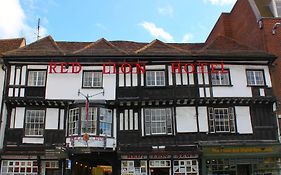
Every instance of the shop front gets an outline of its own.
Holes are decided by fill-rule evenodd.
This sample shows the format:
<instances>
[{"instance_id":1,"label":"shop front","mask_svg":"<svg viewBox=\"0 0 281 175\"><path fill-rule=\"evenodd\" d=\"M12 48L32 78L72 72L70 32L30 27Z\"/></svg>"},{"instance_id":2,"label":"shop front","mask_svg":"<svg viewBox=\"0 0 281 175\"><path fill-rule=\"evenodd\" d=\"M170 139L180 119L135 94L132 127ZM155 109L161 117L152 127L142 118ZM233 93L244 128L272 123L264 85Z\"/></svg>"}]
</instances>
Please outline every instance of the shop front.
<instances>
[{"instance_id":1,"label":"shop front","mask_svg":"<svg viewBox=\"0 0 281 175\"><path fill-rule=\"evenodd\" d=\"M133 154L135 153L121 155L121 175L198 175L199 171L198 154L191 153L187 152L179 152L177 153L150 153L152 154L143 153Z\"/></svg>"},{"instance_id":2,"label":"shop front","mask_svg":"<svg viewBox=\"0 0 281 175\"><path fill-rule=\"evenodd\" d=\"M279 145L269 145L265 146L215 146L213 147L209 146L203 147L202 166L202 173L209 175L277 175L281 174L281 154Z\"/></svg>"}]
</instances>

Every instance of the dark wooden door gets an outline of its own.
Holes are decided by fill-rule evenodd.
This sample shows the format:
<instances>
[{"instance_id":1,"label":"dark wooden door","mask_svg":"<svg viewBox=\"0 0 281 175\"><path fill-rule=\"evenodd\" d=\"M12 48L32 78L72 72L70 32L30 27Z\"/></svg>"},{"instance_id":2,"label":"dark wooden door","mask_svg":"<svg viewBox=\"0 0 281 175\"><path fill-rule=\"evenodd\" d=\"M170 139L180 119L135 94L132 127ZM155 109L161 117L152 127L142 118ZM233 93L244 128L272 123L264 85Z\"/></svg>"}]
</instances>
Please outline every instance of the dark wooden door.
<instances>
[{"instance_id":1,"label":"dark wooden door","mask_svg":"<svg viewBox=\"0 0 281 175\"><path fill-rule=\"evenodd\" d=\"M237 165L237 175L251 175L251 165L249 164L245 164L241 165Z\"/></svg>"}]
</instances>

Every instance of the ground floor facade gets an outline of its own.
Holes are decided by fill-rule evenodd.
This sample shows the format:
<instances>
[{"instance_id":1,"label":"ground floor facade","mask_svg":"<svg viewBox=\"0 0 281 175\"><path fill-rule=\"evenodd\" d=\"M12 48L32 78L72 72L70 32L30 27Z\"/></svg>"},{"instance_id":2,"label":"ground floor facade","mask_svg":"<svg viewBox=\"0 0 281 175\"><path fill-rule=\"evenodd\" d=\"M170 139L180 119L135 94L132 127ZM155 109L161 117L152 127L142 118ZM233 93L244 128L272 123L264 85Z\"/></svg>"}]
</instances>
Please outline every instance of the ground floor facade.
<instances>
[{"instance_id":1,"label":"ground floor facade","mask_svg":"<svg viewBox=\"0 0 281 175\"><path fill-rule=\"evenodd\" d=\"M192 148L192 152L188 147L185 152L184 149L178 149L170 150L160 149L148 151L127 151L99 149L77 148L71 150L67 150L63 152L48 152L35 154L36 152L29 152L19 155L3 152L1 156L1 175L202 175L281 175L281 145L258 145L214 146L206 145L208 146L201 146L196 149Z\"/></svg>"}]
</instances>

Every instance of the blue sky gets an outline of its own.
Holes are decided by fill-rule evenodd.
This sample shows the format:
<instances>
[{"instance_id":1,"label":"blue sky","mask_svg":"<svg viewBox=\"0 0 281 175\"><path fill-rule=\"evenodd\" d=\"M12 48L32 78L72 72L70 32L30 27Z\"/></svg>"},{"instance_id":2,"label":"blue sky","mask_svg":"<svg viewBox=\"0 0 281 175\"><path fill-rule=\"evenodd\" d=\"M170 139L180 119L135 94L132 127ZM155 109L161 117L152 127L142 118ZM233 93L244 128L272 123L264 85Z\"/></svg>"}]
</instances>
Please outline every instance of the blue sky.
<instances>
[{"instance_id":1,"label":"blue sky","mask_svg":"<svg viewBox=\"0 0 281 175\"><path fill-rule=\"evenodd\" d=\"M218 18L222 12L230 12L236 0L143 0L139 1L129 0L105 0L101 1L95 0L85 0L81 1L77 0L0 0L0 38L19 37L26 37L29 42L36 40L36 30L37 20L40 16L41 22L41 36L50 35L56 40L75 41L94 41L103 37L109 40L127 40L145 42L149 42L156 38L166 42L204 42Z\"/></svg>"}]
</instances>

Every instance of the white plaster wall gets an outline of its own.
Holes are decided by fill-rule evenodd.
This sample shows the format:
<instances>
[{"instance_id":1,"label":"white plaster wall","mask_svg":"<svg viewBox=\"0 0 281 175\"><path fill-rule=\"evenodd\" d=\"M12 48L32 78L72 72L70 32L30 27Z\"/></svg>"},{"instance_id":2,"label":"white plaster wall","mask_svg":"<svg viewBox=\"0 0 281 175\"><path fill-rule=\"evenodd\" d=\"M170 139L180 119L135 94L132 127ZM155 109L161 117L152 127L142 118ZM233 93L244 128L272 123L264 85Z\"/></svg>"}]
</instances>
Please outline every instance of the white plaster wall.
<instances>
[{"instance_id":1,"label":"white plaster wall","mask_svg":"<svg viewBox=\"0 0 281 175\"><path fill-rule=\"evenodd\" d=\"M10 80L9 80L9 85L14 85L14 76L15 76L15 66L11 66L11 68L10 68ZM1 70L1 73L3 73L3 70ZM1 75L2 75L2 74Z\"/></svg>"},{"instance_id":2,"label":"white plaster wall","mask_svg":"<svg viewBox=\"0 0 281 175\"><path fill-rule=\"evenodd\" d=\"M49 67L46 65L28 65L28 67L27 65L28 69L46 69Z\"/></svg>"},{"instance_id":3,"label":"white plaster wall","mask_svg":"<svg viewBox=\"0 0 281 175\"><path fill-rule=\"evenodd\" d=\"M146 65L145 68L147 70L152 70L159 69L163 69L164 70L165 69L165 65Z\"/></svg>"},{"instance_id":4,"label":"white plaster wall","mask_svg":"<svg viewBox=\"0 0 281 175\"><path fill-rule=\"evenodd\" d=\"M207 107L198 107L198 115L199 127L199 131L202 132L208 132L208 118L207 111Z\"/></svg>"},{"instance_id":5,"label":"white plaster wall","mask_svg":"<svg viewBox=\"0 0 281 175\"><path fill-rule=\"evenodd\" d=\"M249 107L247 106L235 106L236 118L237 126L237 130L239 134L251 134L253 133L251 120L250 111Z\"/></svg>"},{"instance_id":6,"label":"white plaster wall","mask_svg":"<svg viewBox=\"0 0 281 175\"><path fill-rule=\"evenodd\" d=\"M79 88L82 93L91 95L96 94L102 92L102 89L82 89L82 76L84 67L82 65L82 69L80 73L76 74L66 73L67 74L55 73L49 74L48 72L46 87L46 99L68 99L83 100L85 99L82 95L78 96L78 90ZM113 100L115 99L116 75L114 74L103 74L103 79L104 97L102 94L92 97L91 100ZM87 69L89 69L88 66Z\"/></svg>"},{"instance_id":7,"label":"white plaster wall","mask_svg":"<svg viewBox=\"0 0 281 175\"><path fill-rule=\"evenodd\" d=\"M46 114L45 129L58 129L59 113L59 109L55 108L47 108L46 110Z\"/></svg>"},{"instance_id":8,"label":"white plaster wall","mask_svg":"<svg viewBox=\"0 0 281 175\"><path fill-rule=\"evenodd\" d=\"M22 142L23 143L39 144L43 144L44 142L44 138L35 138L27 137L23 137Z\"/></svg>"},{"instance_id":9,"label":"white plaster wall","mask_svg":"<svg viewBox=\"0 0 281 175\"><path fill-rule=\"evenodd\" d=\"M196 115L196 111L195 107L177 107L176 110L176 123L177 131L178 133L191 132L197 132L197 126Z\"/></svg>"},{"instance_id":10,"label":"white plaster wall","mask_svg":"<svg viewBox=\"0 0 281 175\"><path fill-rule=\"evenodd\" d=\"M15 128L22 128L24 127L24 123L25 109L24 107L17 107L16 110L15 124Z\"/></svg>"},{"instance_id":11,"label":"white plaster wall","mask_svg":"<svg viewBox=\"0 0 281 175\"><path fill-rule=\"evenodd\" d=\"M113 122L112 120L113 124L113 129L112 127L113 131L113 137L116 138L117 136L117 120L116 109L114 109L113 112Z\"/></svg>"},{"instance_id":12,"label":"white plaster wall","mask_svg":"<svg viewBox=\"0 0 281 175\"><path fill-rule=\"evenodd\" d=\"M2 116L2 119L0 131L0 149L4 148L3 147L3 143L5 135L4 133L5 133L7 118L7 113L6 106L4 103L3 108L3 112L1 118Z\"/></svg>"},{"instance_id":13,"label":"white plaster wall","mask_svg":"<svg viewBox=\"0 0 281 175\"><path fill-rule=\"evenodd\" d=\"M64 128L64 109L60 109L60 128L59 129L63 130Z\"/></svg>"},{"instance_id":14,"label":"white plaster wall","mask_svg":"<svg viewBox=\"0 0 281 175\"><path fill-rule=\"evenodd\" d=\"M266 82L265 82L268 87L272 87L271 83L269 71L268 66L248 65L225 65L225 68L229 68L230 72L231 82L233 86L231 87L213 87L213 93L214 97L252 97L251 87L247 87L246 69L260 69L264 70L264 71Z\"/></svg>"}]
</instances>

